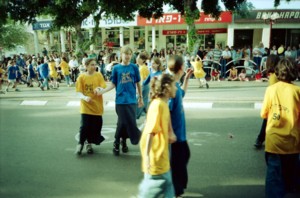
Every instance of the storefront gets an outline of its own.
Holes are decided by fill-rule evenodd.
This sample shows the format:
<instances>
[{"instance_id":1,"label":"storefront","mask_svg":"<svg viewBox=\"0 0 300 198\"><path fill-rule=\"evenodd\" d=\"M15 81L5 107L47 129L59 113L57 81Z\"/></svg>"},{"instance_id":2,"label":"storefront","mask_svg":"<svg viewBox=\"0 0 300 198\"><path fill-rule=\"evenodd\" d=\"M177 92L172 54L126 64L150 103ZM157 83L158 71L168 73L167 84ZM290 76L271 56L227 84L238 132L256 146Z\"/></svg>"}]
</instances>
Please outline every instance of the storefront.
<instances>
[{"instance_id":1,"label":"storefront","mask_svg":"<svg viewBox=\"0 0 300 198\"><path fill-rule=\"evenodd\" d=\"M300 34L300 10L253 10L247 18L242 18L236 15L234 17L233 23L228 26L228 44L233 45L237 47L252 46L253 47L259 44L259 42L263 42L264 46L267 47L275 45L278 47L281 45L288 46L298 46L299 42ZM278 19L271 21L270 18L274 13L277 13ZM269 19L264 19L264 14Z\"/></svg>"},{"instance_id":2,"label":"storefront","mask_svg":"<svg viewBox=\"0 0 300 198\"><path fill-rule=\"evenodd\" d=\"M137 16L134 21L126 22L120 19L110 18L100 20L101 34L97 35L99 41L96 45L96 48L102 49L105 47L110 47L117 48L126 44L129 44L132 48L145 49L148 51L152 51L154 49L182 49L187 47L187 26L180 13L165 13L160 19L148 19ZM232 22L232 17L230 12L223 12L218 20L202 13L200 19L195 22L198 36L199 44L205 47L209 46L214 47L216 42L220 43L224 46L226 45L227 33L227 25ZM96 26L92 18L88 18L82 22L82 28L90 31Z\"/></svg>"}]
</instances>

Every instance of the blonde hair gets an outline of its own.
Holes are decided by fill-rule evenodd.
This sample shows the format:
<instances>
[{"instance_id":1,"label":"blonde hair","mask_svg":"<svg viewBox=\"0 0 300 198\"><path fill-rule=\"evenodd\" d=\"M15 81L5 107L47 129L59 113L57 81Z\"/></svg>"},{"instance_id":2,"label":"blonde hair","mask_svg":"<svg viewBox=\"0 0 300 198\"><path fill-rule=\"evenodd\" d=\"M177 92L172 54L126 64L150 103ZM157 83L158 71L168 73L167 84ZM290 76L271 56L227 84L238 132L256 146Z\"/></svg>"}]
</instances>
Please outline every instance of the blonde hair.
<instances>
[{"instance_id":1,"label":"blonde hair","mask_svg":"<svg viewBox=\"0 0 300 198\"><path fill-rule=\"evenodd\" d=\"M163 68L160 58L156 57L155 57L151 60L158 65L157 70L158 71L162 71L163 69Z\"/></svg>"},{"instance_id":2,"label":"blonde hair","mask_svg":"<svg viewBox=\"0 0 300 198\"><path fill-rule=\"evenodd\" d=\"M122 53L128 54L132 54L133 52L131 48L127 45L126 45L122 47L120 51L122 55Z\"/></svg>"},{"instance_id":3,"label":"blonde hair","mask_svg":"<svg viewBox=\"0 0 300 198\"><path fill-rule=\"evenodd\" d=\"M173 76L169 74L161 74L163 75L156 77L158 76L153 77L151 81L151 101L156 98L160 98L165 97L168 92L168 89L174 81L175 80Z\"/></svg>"}]
</instances>

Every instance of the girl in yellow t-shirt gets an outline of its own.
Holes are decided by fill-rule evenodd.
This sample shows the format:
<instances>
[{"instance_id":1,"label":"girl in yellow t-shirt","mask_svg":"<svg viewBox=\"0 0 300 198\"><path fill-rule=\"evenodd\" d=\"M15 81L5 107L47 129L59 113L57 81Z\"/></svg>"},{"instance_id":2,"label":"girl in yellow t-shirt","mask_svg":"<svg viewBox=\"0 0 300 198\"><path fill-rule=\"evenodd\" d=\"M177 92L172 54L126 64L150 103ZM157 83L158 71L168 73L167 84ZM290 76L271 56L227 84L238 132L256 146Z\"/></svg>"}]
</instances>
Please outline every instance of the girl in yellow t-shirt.
<instances>
[{"instance_id":1,"label":"girl in yellow t-shirt","mask_svg":"<svg viewBox=\"0 0 300 198\"><path fill-rule=\"evenodd\" d=\"M106 88L106 84L104 79L101 73L96 72L96 60L92 59L87 59L85 62L87 72L81 74L78 78L76 84L76 91L81 99L80 104L81 122L79 140L75 153L79 156L82 152L83 147L86 140L88 142L86 149L88 154L92 154L93 150L91 144L99 145L105 139L101 134L103 119L102 121L103 107L103 97L99 93L102 89Z\"/></svg>"},{"instance_id":2,"label":"girl in yellow t-shirt","mask_svg":"<svg viewBox=\"0 0 300 198\"><path fill-rule=\"evenodd\" d=\"M68 65L66 57L62 57L62 60L59 66L61 67L62 73L63 74L67 84L69 87L72 83L73 84L70 79L70 66Z\"/></svg>"},{"instance_id":3,"label":"girl in yellow t-shirt","mask_svg":"<svg viewBox=\"0 0 300 198\"><path fill-rule=\"evenodd\" d=\"M144 178L141 183L139 189L139 197L157 197L161 196L166 197L174 197L174 192L171 174L170 172L169 143L176 142L176 137L172 129L170 119L170 113L168 105L168 101L170 97L174 98L177 90L175 83L175 79L169 74L163 74L162 76L154 77L151 82L151 86L152 100L149 107L145 127L142 134L140 142L140 147L142 158L142 170L144 173Z\"/></svg>"},{"instance_id":4,"label":"girl in yellow t-shirt","mask_svg":"<svg viewBox=\"0 0 300 198\"><path fill-rule=\"evenodd\" d=\"M148 56L145 52L141 52L136 59L136 61L139 67L139 71L141 79L141 83L142 82L149 76L150 72L146 64L147 58L148 60ZM146 114L147 110L149 93L150 89L149 84L145 85L142 85L142 92L144 105L141 107L137 107L136 119L137 118L138 120L144 111Z\"/></svg>"},{"instance_id":5,"label":"girl in yellow t-shirt","mask_svg":"<svg viewBox=\"0 0 300 198\"><path fill-rule=\"evenodd\" d=\"M5 71L2 67L4 66L4 62L2 65L0 62L0 94L5 94L5 91L2 90L2 82L4 78Z\"/></svg>"},{"instance_id":6,"label":"girl in yellow t-shirt","mask_svg":"<svg viewBox=\"0 0 300 198\"><path fill-rule=\"evenodd\" d=\"M52 80L52 85L54 89L57 89L58 87L57 79L58 75L56 68L56 64L54 59L55 58L51 57L49 63L48 63L50 71L50 76Z\"/></svg>"},{"instance_id":7,"label":"girl in yellow t-shirt","mask_svg":"<svg viewBox=\"0 0 300 198\"><path fill-rule=\"evenodd\" d=\"M202 60L197 54L197 58L196 56L195 61L191 61L191 65L193 66L194 70L194 75L197 80L198 80L199 84L199 88L202 88L203 86L203 84L205 84L207 89L209 88L209 86L205 78L206 74L204 70L203 69L203 65Z\"/></svg>"}]
</instances>

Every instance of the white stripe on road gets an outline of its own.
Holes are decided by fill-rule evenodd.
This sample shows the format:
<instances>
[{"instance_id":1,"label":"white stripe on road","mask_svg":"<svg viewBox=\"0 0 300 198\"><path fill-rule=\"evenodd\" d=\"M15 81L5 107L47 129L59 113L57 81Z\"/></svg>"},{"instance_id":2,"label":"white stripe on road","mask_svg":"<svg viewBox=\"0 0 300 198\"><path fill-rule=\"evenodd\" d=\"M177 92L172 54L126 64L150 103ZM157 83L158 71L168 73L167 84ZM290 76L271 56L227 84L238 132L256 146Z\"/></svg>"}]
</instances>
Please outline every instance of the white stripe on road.
<instances>
[{"instance_id":1,"label":"white stripe on road","mask_svg":"<svg viewBox=\"0 0 300 198\"><path fill-rule=\"evenodd\" d=\"M25 100L20 104L22 105L37 106L42 106L46 105L47 101L33 101Z\"/></svg>"},{"instance_id":2,"label":"white stripe on road","mask_svg":"<svg viewBox=\"0 0 300 198\"><path fill-rule=\"evenodd\" d=\"M212 102L200 103L194 103L186 102L188 103L183 103L184 108L195 109L195 108L200 109L198 108L203 109L211 109L213 105L213 104Z\"/></svg>"},{"instance_id":3,"label":"white stripe on road","mask_svg":"<svg viewBox=\"0 0 300 198\"><path fill-rule=\"evenodd\" d=\"M77 107L80 106L80 101L69 101L67 104L67 106L73 106Z\"/></svg>"},{"instance_id":4,"label":"white stripe on road","mask_svg":"<svg viewBox=\"0 0 300 198\"><path fill-rule=\"evenodd\" d=\"M254 109L261 109L262 107L262 103L256 102L254 104Z\"/></svg>"}]
</instances>

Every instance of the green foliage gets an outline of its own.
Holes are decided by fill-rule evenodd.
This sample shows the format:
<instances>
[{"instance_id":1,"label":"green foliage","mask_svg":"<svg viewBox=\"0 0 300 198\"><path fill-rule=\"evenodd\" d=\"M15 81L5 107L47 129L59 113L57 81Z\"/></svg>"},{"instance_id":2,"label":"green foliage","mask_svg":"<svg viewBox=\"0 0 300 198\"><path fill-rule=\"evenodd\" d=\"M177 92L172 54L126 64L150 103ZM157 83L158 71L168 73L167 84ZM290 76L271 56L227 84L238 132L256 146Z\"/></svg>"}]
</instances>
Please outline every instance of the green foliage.
<instances>
[{"instance_id":1,"label":"green foliage","mask_svg":"<svg viewBox=\"0 0 300 198\"><path fill-rule=\"evenodd\" d=\"M25 45L29 37L29 33L26 32L23 26L17 24L11 23L9 23L0 27L0 47L2 47L7 50L10 50L15 48L19 45Z\"/></svg>"}]
</instances>

